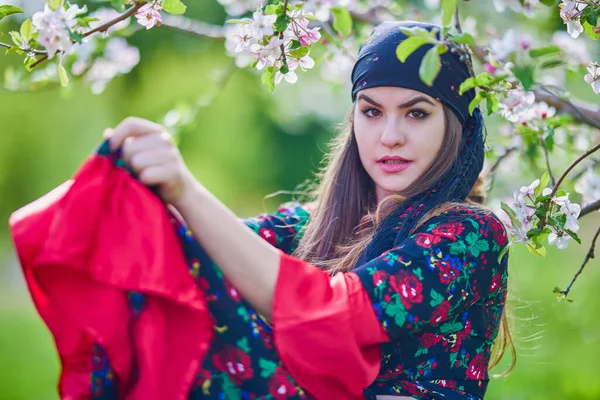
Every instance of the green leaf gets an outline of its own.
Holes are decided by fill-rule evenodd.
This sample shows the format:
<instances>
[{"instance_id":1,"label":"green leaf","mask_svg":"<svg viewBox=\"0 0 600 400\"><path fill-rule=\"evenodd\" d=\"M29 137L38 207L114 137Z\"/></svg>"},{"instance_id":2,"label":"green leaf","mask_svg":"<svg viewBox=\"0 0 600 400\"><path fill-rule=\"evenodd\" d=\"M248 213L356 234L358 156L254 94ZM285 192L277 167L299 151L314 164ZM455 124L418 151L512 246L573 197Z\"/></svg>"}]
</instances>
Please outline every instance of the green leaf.
<instances>
[{"instance_id":1,"label":"green leaf","mask_svg":"<svg viewBox=\"0 0 600 400\"><path fill-rule=\"evenodd\" d=\"M259 358L259 367L261 371L260 374L261 377L266 378L272 377L274 373L278 366L275 362L261 358Z\"/></svg>"},{"instance_id":2,"label":"green leaf","mask_svg":"<svg viewBox=\"0 0 600 400\"><path fill-rule=\"evenodd\" d=\"M291 18L286 14L282 14L277 17L275 24L274 22L274 27L276 32L284 32L287 28L290 22L291 22Z\"/></svg>"},{"instance_id":3,"label":"green leaf","mask_svg":"<svg viewBox=\"0 0 600 400\"><path fill-rule=\"evenodd\" d=\"M436 45L428 50L423 59L420 66L419 71L419 75L421 79L426 85L431 87L434 81L438 75L441 68L441 63L440 56Z\"/></svg>"},{"instance_id":4,"label":"green leaf","mask_svg":"<svg viewBox=\"0 0 600 400\"><path fill-rule=\"evenodd\" d=\"M409 56L420 47L425 44L429 43L429 39L424 37L418 36L411 36L406 39L399 44L396 49L396 54L399 60L404 63Z\"/></svg>"},{"instance_id":5,"label":"green leaf","mask_svg":"<svg viewBox=\"0 0 600 400\"><path fill-rule=\"evenodd\" d=\"M264 86L271 92L273 92L275 85L275 74L273 68L274 67L268 67L264 72L262 75L261 80Z\"/></svg>"},{"instance_id":6,"label":"green leaf","mask_svg":"<svg viewBox=\"0 0 600 400\"><path fill-rule=\"evenodd\" d=\"M69 78L66 70L62 64L60 64L58 65L60 81L62 87L67 87L69 82Z\"/></svg>"},{"instance_id":7,"label":"green leaf","mask_svg":"<svg viewBox=\"0 0 600 400\"><path fill-rule=\"evenodd\" d=\"M538 243L532 242L527 242L526 245L528 250L532 253L540 257L544 258L546 255L546 250L544 246Z\"/></svg>"},{"instance_id":8,"label":"green leaf","mask_svg":"<svg viewBox=\"0 0 600 400\"><path fill-rule=\"evenodd\" d=\"M246 19L228 19L228 20L224 22L229 23L246 24L250 23L250 21Z\"/></svg>"},{"instance_id":9,"label":"green leaf","mask_svg":"<svg viewBox=\"0 0 600 400\"><path fill-rule=\"evenodd\" d=\"M300 48L301 48L301 43L297 40L292 40L290 45L289 50L294 51L292 50L296 50Z\"/></svg>"},{"instance_id":10,"label":"green leaf","mask_svg":"<svg viewBox=\"0 0 600 400\"><path fill-rule=\"evenodd\" d=\"M595 33L594 30L595 25L591 25L590 23L586 21L582 21L582 25L586 34L590 37L595 40L597 40L600 38L600 34Z\"/></svg>"},{"instance_id":11,"label":"green leaf","mask_svg":"<svg viewBox=\"0 0 600 400\"><path fill-rule=\"evenodd\" d=\"M81 44L83 39L83 35L77 32L73 31L69 31L69 35L70 37L73 41L78 43Z\"/></svg>"},{"instance_id":12,"label":"green leaf","mask_svg":"<svg viewBox=\"0 0 600 400\"><path fill-rule=\"evenodd\" d=\"M431 299L430 303L429 303L431 307L434 307L442 303L445 299L442 295L437 292L432 288L430 294Z\"/></svg>"},{"instance_id":13,"label":"green leaf","mask_svg":"<svg viewBox=\"0 0 600 400\"><path fill-rule=\"evenodd\" d=\"M89 23L94 21L98 21L99 19L97 18L85 16L86 17L82 17L76 18L76 20L79 26L89 28Z\"/></svg>"},{"instance_id":14,"label":"green leaf","mask_svg":"<svg viewBox=\"0 0 600 400\"><path fill-rule=\"evenodd\" d=\"M429 38L429 32L428 30L421 27L416 26L408 28L409 27L402 27L398 29L407 36L411 37L413 36L424 37Z\"/></svg>"},{"instance_id":15,"label":"green leaf","mask_svg":"<svg viewBox=\"0 0 600 400\"><path fill-rule=\"evenodd\" d=\"M453 18L457 8L458 0L443 0L441 5L442 9L442 26L447 27L451 26Z\"/></svg>"},{"instance_id":16,"label":"green leaf","mask_svg":"<svg viewBox=\"0 0 600 400\"><path fill-rule=\"evenodd\" d=\"M492 94L488 96L487 97L487 105L488 115L490 115L493 113L497 112L499 108L499 100L497 95L496 94Z\"/></svg>"},{"instance_id":17,"label":"green leaf","mask_svg":"<svg viewBox=\"0 0 600 400\"><path fill-rule=\"evenodd\" d=\"M23 54L24 52L20 47L16 46L12 46L6 50L5 54L8 54L12 52L15 52L19 54Z\"/></svg>"},{"instance_id":18,"label":"green leaf","mask_svg":"<svg viewBox=\"0 0 600 400\"><path fill-rule=\"evenodd\" d=\"M55 11L57 10L64 5L64 0L46 0L46 3L51 10Z\"/></svg>"},{"instance_id":19,"label":"green leaf","mask_svg":"<svg viewBox=\"0 0 600 400\"><path fill-rule=\"evenodd\" d=\"M548 172L546 170L540 179L540 183L536 188L534 191L534 198L542 194L543 191L547 186L550 180L550 177Z\"/></svg>"},{"instance_id":20,"label":"green leaf","mask_svg":"<svg viewBox=\"0 0 600 400\"><path fill-rule=\"evenodd\" d=\"M237 387L235 383L233 383L227 374L223 374L222 383L222 389L226 399L229 400L241 400L241 388Z\"/></svg>"},{"instance_id":21,"label":"green leaf","mask_svg":"<svg viewBox=\"0 0 600 400\"><path fill-rule=\"evenodd\" d=\"M440 326L440 333L445 334L458 332L464 328L463 324L460 322L454 322L449 321L444 323Z\"/></svg>"},{"instance_id":22,"label":"green leaf","mask_svg":"<svg viewBox=\"0 0 600 400\"><path fill-rule=\"evenodd\" d=\"M454 42L460 44L464 44L469 45L471 46L475 44L475 40L474 40L473 36L468 33L463 33L458 35L452 36L449 39Z\"/></svg>"},{"instance_id":23,"label":"green leaf","mask_svg":"<svg viewBox=\"0 0 600 400\"><path fill-rule=\"evenodd\" d=\"M404 306L396 296L395 301L388 303L385 311L387 315L394 318L395 324L400 327L404 325L408 313L407 312Z\"/></svg>"},{"instance_id":24,"label":"green leaf","mask_svg":"<svg viewBox=\"0 0 600 400\"><path fill-rule=\"evenodd\" d=\"M469 113L472 115L475 109L479 104L479 103L487 97L487 93L482 91L479 91L470 103L469 106Z\"/></svg>"},{"instance_id":25,"label":"green leaf","mask_svg":"<svg viewBox=\"0 0 600 400\"><path fill-rule=\"evenodd\" d=\"M558 53L560 52L560 48L558 46L554 45L529 50L529 55L534 58L540 57L545 55Z\"/></svg>"},{"instance_id":26,"label":"green leaf","mask_svg":"<svg viewBox=\"0 0 600 400\"><path fill-rule=\"evenodd\" d=\"M267 5L267 7L265 9L265 13L268 14L273 15L282 14L283 12L283 3L280 2L279 4L273 4Z\"/></svg>"},{"instance_id":27,"label":"green leaf","mask_svg":"<svg viewBox=\"0 0 600 400\"><path fill-rule=\"evenodd\" d=\"M503 257L506 255L509 250L511 243L508 243L499 254L497 260L497 261L500 265L502 262Z\"/></svg>"},{"instance_id":28,"label":"green leaf","mask_svg":"<svg viewBox=\"0 0 600 400\"><path fill-rule=\"evenodd\" d=\"M290 51L290 55L297 58L302 58L306 56L310 51L310 47L308 46L304 47L302 47L298 49Z\"/></svg>"},{"instance_id":29,"label":"green leaf","mask_svg":"<svg viewBox=\"0 0 600 400\"><path fill-rule=\"evenodd\" d=\"M4 5L0 6L0 20L5 17L10 15L19 13L23 13L22 9L18 7L9 5Z\"/></svg>"},{"instance_id":30,"label":"green leaf","mask_svg":"<svg viewBox=\"0 0 600 400\"><path fill-rule=\"evenodd\" d=\"M580 244L581 244L581 240L575 232L568 230L565 229L565 232L571 236L574 240Z\"/></svg>"},{"instance_id":31,"label":"green leaf","mask_svg":"<svg viewBox=\"0 0 600 400\"><path fill-rule=\"evenodd\" d=\"M535 81L534 80L534 67L531 65L527 65L525 66L514 66L513 69L514 74L521 82L523 86L526 91L530 89L533 85Z\"/></svg>"},{"instance_id":32,"label":"green leaf","mask_svg":"<svg viewBox=\"0 0 600 400\"><path fill-rule=\"evenodd\" d=\"M583 10L582 11L580 16L581 20L581 21L585 21L589 23L591 26L595 27L597 24L598 20L600 17L600 8L590 7L588 7Z\"/></svg>"},{"instance_id":33,"label":"green leaf","mask_svg":"<svg viewBox=\"0 0 600 400\"><path fill-rule=\"evenodd\" d=\"M165 12L172 14L183 14L185 13L187 8L185 4L180 0L163 0L162 5L163 8Z\"/></svg>"},{"instance_id":34,"label":"green leaf","mask_svg":"<svg viewBox=\"0 0 600 400\"><path fill-rule=\"evenodd\" d=\"M248 337L245 336L241 338L236 342L236 346L243 350L246 353L250 353L250 348L248 342Z\"/></svg>"},{"instance_id":35,"label":"green leaf","mask_svg":"<svg viewBox=\"0 0 600 400\"><path fill-rule=\"evenodd\" d=\"M567 63L561 60L549 60L542 63L539 68L542 69L549 69L564 65Z\"/></svg>"},{"instance_id":36,"label":"green leaf","mask_svg":"<svg viewBox=\"0 0 600 400\"><path fill-rule=\"evenodd\" d=\"M29 43L32 37L33 31L34 33L31 19L26 19L22 24L20 28L20 34L25 44Z\"/></svg>"},{"instance_id":37,"label":"green leaf","mask_svg":"<svg viewBox=\"0 0 600 400\"><path fill-rule=\"evenodd\" d=\"M541 3L545 5L550 7L555 6L558 2L560 0L540 0Z\"/></svg>"},{"instance_id":38,"label":"green leaf","mask_svg":"<svg viewBox=\"0 0 600 400\"><path fill-rule=\"evenodd\" d=\"M344 7L336 7L331 10L333 17L333 23L332 25L335 30L344 36L348 36L352 30L352 18L348 10Z\"/></svg>"},{"instance_id":39,"label":"green leaf","mask_svg":"<svg viewBox=\"0 0 600 400\"><path fill-rule=\"evenodd\" d=\"M14 31L10 31L9 34L15 44L16 45L20 47L23 45L23 40L21 36L18 32Z\"/></svg>"}]
</instances>

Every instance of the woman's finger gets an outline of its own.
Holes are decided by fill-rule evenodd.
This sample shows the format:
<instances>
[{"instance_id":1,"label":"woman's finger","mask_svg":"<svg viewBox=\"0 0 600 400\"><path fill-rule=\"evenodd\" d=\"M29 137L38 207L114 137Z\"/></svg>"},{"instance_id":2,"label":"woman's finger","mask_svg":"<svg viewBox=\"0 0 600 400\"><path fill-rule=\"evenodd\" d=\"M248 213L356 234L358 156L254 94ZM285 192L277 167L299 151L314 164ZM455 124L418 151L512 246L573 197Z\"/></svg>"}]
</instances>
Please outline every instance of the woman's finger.
<instances>
[{"instance_id":1,"label":"woman's finger","mask_svg":"<svg viewBox=\"0 0 600 400\"><path fill-rule=\"evenodd\" d=\"M110 138L110 145L112 150L118 149L122 145L126 138L131 137L142 136L154 132L161 132L165 130L162 126L151 121L136 117L128 117L115 127Z\"/></svg>"},{"instance_id":2,"label":"woman's finger","mask_svg":"<svg viewBox=\"0 0 600 400\"><path fill-rule=\"evenodd\" d=\"M163 132L153 132L143 136L133 137L127 137L123 142L121 146L123 160L127 163L131 162L131 157L135 154L146 151L162 148L170 148L171 146L167 139L163 137Z\"/></svg>"},{"instance_id":3,"label":"woman's finger","mask_svg":"<svg viewBox=\"0 0 600 400\"><path fill-rule=\"evenodd\" d=\"M177 170L173 164L167 164L163 165L154 165L150 167L143 169L138 175L138 180L145 185L149 186L152 185L160 185L173 180L177 175Z\"/></svg>"},{"instance_id":4,"label":"woman's finger","mask_svg":"<svg viewBox=\"0 0 600 400\"><path fill-rule=\"evenodd\" d=\"M173 162L173 158L170 149L162 149L150 150L137 153L133 155L129 163L132 169L138 174L144 170L152 167L159 166L165 168Z\"/></svg>"}]
</instances>

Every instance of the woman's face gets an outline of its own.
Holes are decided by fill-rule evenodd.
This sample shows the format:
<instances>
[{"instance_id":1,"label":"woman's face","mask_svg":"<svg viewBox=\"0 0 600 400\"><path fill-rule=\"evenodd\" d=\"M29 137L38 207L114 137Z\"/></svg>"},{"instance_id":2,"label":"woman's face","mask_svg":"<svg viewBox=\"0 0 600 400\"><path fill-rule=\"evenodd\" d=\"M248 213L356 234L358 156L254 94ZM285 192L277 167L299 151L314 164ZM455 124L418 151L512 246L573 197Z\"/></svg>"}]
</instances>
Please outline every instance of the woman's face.
<instances>
[{"instance_id":1,"label":"woman's face","mask_svg":"<svg viewBox=\"0 0 600 400\"><path fill-rule=\"evenodd\" d=\"M445 132L445 118L442 104L424 93L399 87L375 87L362 90L357 95L354 116L354 128L361 162L375 184L378 204L387 196L405 189L425 172L433 162L441 147Z\"/></svg>"}]
</instances>

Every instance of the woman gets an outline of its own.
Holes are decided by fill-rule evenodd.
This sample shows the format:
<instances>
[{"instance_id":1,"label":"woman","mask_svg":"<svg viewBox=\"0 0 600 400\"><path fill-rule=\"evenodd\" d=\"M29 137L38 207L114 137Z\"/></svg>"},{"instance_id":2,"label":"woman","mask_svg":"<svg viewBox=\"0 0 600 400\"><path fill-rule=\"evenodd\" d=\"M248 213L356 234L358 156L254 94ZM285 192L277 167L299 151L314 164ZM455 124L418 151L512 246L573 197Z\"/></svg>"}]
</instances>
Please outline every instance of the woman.
<instances>
[{"instance_id":1,"label":"woman","mask_svg":"<svg viewBox=\"0 0 600 400\"><path fill-rule=\"evenodd\" d=\"M369 40L362 46L352 74L354 102L346 130L338 140L311 211L298 203L286 203L277 213L242 222L194 178L162 126L131 117L105 133L113 150L121 149L124 162L146 186L154 186L161 198L177 210L197 240L187 253L189 263L204 266L199 271L217 331L199 371L191 398L251 398L386 399L409 398L478 399L484 396L488 381L487 370L493 343L498 334L506 296L507 256L501 256L507 243L504 228L495 215L472 202L483 163L483 120L478 108L471 115L467 108L475 93L458 94L457 87L469 76L468 69L451 51L442 55L442 69L432 88L422 83L417 72L428 45L422 47L401 64L394 53L399 42L407 38L398 28L419 26L432 31L436 26L413 23L384 23L377 27ZM110 374L95 376L100 385L111 383ZM182 241L191 236L182 225Z\"/></svg>"}]
</instances>

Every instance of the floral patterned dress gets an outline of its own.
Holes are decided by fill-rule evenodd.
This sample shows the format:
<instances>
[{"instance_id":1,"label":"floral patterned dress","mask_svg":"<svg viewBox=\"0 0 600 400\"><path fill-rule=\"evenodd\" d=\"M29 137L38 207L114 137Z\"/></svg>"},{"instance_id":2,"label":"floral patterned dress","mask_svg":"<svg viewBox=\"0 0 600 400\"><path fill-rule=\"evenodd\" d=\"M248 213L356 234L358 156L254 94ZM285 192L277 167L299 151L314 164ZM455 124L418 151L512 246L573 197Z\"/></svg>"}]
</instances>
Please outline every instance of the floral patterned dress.
<instances>
[{"instance_id":1,"label":"floral patterned dress","mask_svg":"<svg viewBox=\"0 0 600 400\"><path fill-rule=\"evenodd\" d=\"M377 394L412 396L417 399L483 399L488 383L487 367L490 357L490 349L497 334L506 294L507 270L507 257L501 254L507 243L504 227L494 215L464 206L451 209L431 219L401 245L353 271L359 278L369 296L377 318L392 340L381 347L381 369L375 381L364 392L365 398L373 398ZM199 372L189 399L297 399L312 398L291 376L275 351L272 327L247 303L227 281L185 227L174 218L192 274L197 278L198 285L207 293L211 313L215 319L215 338ZM251 229L271 244L288 254L294 252L309 216L308 209L296 201L284 204L274 213L243 220ZM108 389L116 384L111 380L108 362L99 347L95 359L98 367L95 379L97 398L110 398ZM142 312L143 303L131 294L133 314Z\"/></svg>"}]
</instances>

